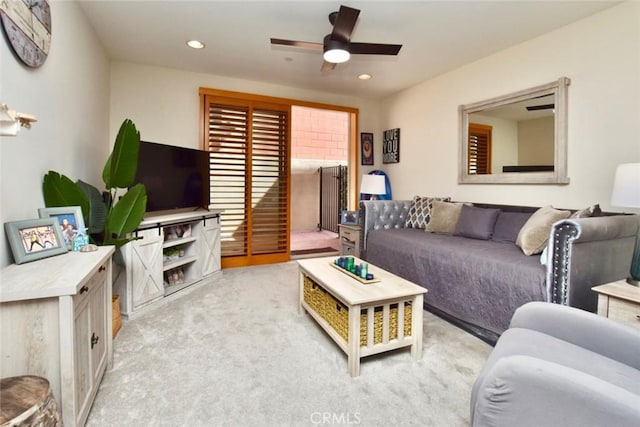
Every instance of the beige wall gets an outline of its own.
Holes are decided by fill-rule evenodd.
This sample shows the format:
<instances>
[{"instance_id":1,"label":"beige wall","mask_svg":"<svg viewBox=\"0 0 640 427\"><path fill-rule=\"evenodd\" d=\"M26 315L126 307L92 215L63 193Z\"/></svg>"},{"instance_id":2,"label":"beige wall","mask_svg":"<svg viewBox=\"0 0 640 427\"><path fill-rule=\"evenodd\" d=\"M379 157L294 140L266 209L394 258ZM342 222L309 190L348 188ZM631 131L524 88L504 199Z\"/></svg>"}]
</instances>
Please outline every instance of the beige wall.
<instances>
[{"instance_id":1,"label":"beige wall","mask_svg":"<svg viewBox=\"0 0 640 427\"><path fill-rule=\"evenodd\" d=\"M491 116L485 116L475 113L470 116L470 122L492 126L491 157L491 169L492 173L501 173L504 165L518 165L518 132L517 123L514 121Z\"/></svg>"},{"instance_id":2,"label":"beige wall","mask_svg":"<svg viewBox=\"0 0 640 427\"><path fill-rule=\"evenodd\" d=\"M140 130L142 139L168 144L195 148L199 148L198 130L199 122L199 88L203 87L272 96L355 108L359 108L358 132L380 132L378 116L378 103L373 100L277 85L212 75L114 61L111 66L111 105L110 130L114 139L123 118L131 118ZM376 158L381 158L381 147L378 141ZM357 171L359 175L373 168Z\"/></svg>"},{"instance_id":3,"label":"beige wall","mask_svg":"<svg viewBox=\"0 0 640 427\"><path fill-rule=\"evenodd\" d=\"M309 231L316 231L320 220L319 210L320 190L319 192L320 180L320 174L316 171L294 171L291 176L291 231L296 231L300 232Z\"/></svg>"},{"instance_id":4,"label":"beige wall","mask_svg":"<svg viewBox=\"0 0 640 427\"><path fill-rule=\"evenodd\" d=\"M640 162L640 15L640 2L626 2L580 21L457 69L385 99L380 114L383 129L401 127L401 163L381 167L390 175L394 199L408 199L417 194L452 196L456 200L530 205L535 206L549 203L560 207L579 208L598 201L607 210L624 210L611 207L609 202L615 168L619 163ZM533 185L457 185L458 131L458 106L479 101L556 80L562 76L570 77L568 109L568 173L572 183L565 186Z\"/></svg>"},{"instance_id":5,"label":"beige wall","mask_svg":"<svg viewBox=\"0 0 640 427\"><path fill-rule=\"evenodd\" d=\"M76 2L50 2L52 18L53 34L49 57L41 68L29 69L18 62L12 54L5 40L0 41L0 101L18 111L35 115L38 120L30 130L22 129L17 137L0 137L0 223L39 217L37 209L44 206L41 188L42 178L47 171L55 170L75 179L82 179L102 188L101 172L109 151L109 60ZM0 267L9 264L12 260L3 230L0 240Z\"/></svg>"},{"instance_id":6,"label":"beige wall","mask_svg":"<svg viewBox=\"0 0 640 427\"><path fill-rule=\"evenodd\" d=\"M360 129L372 129L375 125L378 114L372 113L378 105L373 101L358 98L259 82L199 73L120 62L112 62L111 67L111 133L114 138L123 119L128 117L136 123L143 139L175 145L195 148L199 147L198 133L199 121L199 88L202 87L249 93L360 108Z\"/></svg>"},{"instance_id":7,"label":"beige wall","mask_svg":"<svg viewBox=\"0 0 640 427\"><path fill-rule=\"evenodd\" d=\"M518 165L554 165L554 142L555 122L553 117L543 117L537 119L518 121Z\"/></svg>"}]
</instances>

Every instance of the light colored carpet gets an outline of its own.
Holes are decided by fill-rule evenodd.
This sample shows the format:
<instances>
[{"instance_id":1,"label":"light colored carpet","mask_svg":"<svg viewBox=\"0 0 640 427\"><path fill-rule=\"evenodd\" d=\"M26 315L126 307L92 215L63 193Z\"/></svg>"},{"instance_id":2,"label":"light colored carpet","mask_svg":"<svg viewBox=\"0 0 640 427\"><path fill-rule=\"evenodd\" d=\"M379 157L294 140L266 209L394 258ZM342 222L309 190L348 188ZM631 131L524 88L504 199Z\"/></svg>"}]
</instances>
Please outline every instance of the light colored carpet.
<instances>
[{"instance_id":1,"label":"light colored carpet","mask_svg":"<svg viewBox=\"0 0 640 427\"><path fill-rule=\"evenodd\" d=\"M309 426L319 425L406 426L464 426L469 424L469 397L472 384L491 350L490 346L427 312L424 317L424 349L422 361L413 362L408 349L362 359L360 377L352 378L348 375L346 357L308 314L298 315L297 263L289 263L224 270L221 280L198 287L134 320L125 322L114 342L114 367L106 373L88 419L88 426Z\"/></svg>"}]
</instances>

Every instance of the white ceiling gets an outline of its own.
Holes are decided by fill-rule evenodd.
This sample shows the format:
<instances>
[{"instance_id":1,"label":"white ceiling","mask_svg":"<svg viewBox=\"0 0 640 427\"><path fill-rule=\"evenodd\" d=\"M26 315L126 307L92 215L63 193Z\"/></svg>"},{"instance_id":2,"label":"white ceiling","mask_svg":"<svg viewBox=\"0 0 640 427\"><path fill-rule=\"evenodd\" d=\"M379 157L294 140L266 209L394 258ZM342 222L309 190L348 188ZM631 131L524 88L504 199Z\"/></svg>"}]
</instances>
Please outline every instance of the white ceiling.
<instances>
[{"instance_id":1,"label":"white ceiling","mask_svg":"<svg viewBox=\"0 0 640 427\"><path fill-rule=\"evenodd\" d=\"M364 97L378 97L388 95L493 53L535 37L600 11L619 2L610 0L596 1L528 1L522 0L500 1L280 1L154 0L79 0L80 4L112 59L211 74ZM398 57L353 55L351 60L328 73L321 73L322 51L270 45L270 37L315 42L322 42L323 37L332 31L327 15L339 9L341 4L362 10L351 39L355 42L403 44ZM186 48L185 41L196 38L207 44L204 50ZM374 75L370 81L359 81L356 76L362 73Z\"/></svg>"}]
</instances>

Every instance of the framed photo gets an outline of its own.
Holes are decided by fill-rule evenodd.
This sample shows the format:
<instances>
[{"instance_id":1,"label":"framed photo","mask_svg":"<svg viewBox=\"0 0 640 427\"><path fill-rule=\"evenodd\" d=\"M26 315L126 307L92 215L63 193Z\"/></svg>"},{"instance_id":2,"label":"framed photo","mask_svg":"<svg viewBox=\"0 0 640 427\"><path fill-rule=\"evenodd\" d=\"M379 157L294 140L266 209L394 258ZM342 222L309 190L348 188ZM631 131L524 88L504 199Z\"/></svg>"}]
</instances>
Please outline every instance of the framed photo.
<instances>
[{"instance_id":1,"label":"framed photo","mask_svg":"<svg viewBox=\"0 0 640 427\"><path fill-rule=\"evenodd\" d=\"M394 163L399 163L400 157L400 128L395 128L393 129L385 130L383 133L383 164Z\"/></svg>"},{"instance_id":2,"label":"framed photo","mask_svg":"<svg viewBox=\"0 0 640 427\"><path fill-rule=\"evenodd\" d=\"M54 217L58 219L64 242L70 251L73 247L73 240L79 233L84 234L85 227L81 209L79 206L71 206L67 207L38 208L39 218L49 218Z\"/></svg>"},{"instance_id":3,"label":"framed photo","mask_svg":"<svg viewBox=\"0 0 640 427\"><path fill-rule=\"evenodd\" d=\"M359 211L350 211L346 210L341 212L341 219L340 224L351 225L358 225L359 223Z\"/></svg>"},{"instance_id":4,"label":"framed photo","mask_svg":"<svg viewBox=\"0 0 640 427\"><path fill-rule=\"evenodd\" d=\"M373 133L360 133L361 141L361 165L374 165L373 139Z\"/></svg>"},{"instance_id":5,"label":"framed photo","mask_svg":"<svg viewBox=\"0 0 640 427\"><path fill-rule=\"evenodd\" d=\"M5 223L5 230L13 255L16 264L20 264L33 261L67 252L67 247L64 241L61 229L57 218L42 218L38 219L9 222Z\"/></svg>"}]
</instances>

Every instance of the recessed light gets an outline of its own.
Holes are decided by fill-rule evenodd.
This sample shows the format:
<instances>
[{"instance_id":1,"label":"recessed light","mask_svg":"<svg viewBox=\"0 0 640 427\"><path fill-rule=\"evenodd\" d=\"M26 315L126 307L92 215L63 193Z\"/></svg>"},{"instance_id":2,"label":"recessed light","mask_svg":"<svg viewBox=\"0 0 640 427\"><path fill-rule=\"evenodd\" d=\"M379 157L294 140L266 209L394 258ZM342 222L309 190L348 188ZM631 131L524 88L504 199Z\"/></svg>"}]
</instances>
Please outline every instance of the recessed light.
<instances>
[{"instance_id":1,"label":"recessed light","mask_svg":"<svg viewBox=\"0 0 640 427\"><path fill-rule=\"evenodd\" d=\"M190 40L185 43L188 45L188 46L194 49L201 49L205 47L204 43L201 42L197 40Z\"/></svg>"},{"instance_id":2,"label":"recessed light","mask_svg":"<svg viewBox=\"0 0 640 427\"><path fill-rule=\"evenodd\" d=\"M373 77L369 74L363 73L358 76L358 79L363 80L368 80L372 78Z\"/></svg>"}]
</instances>

